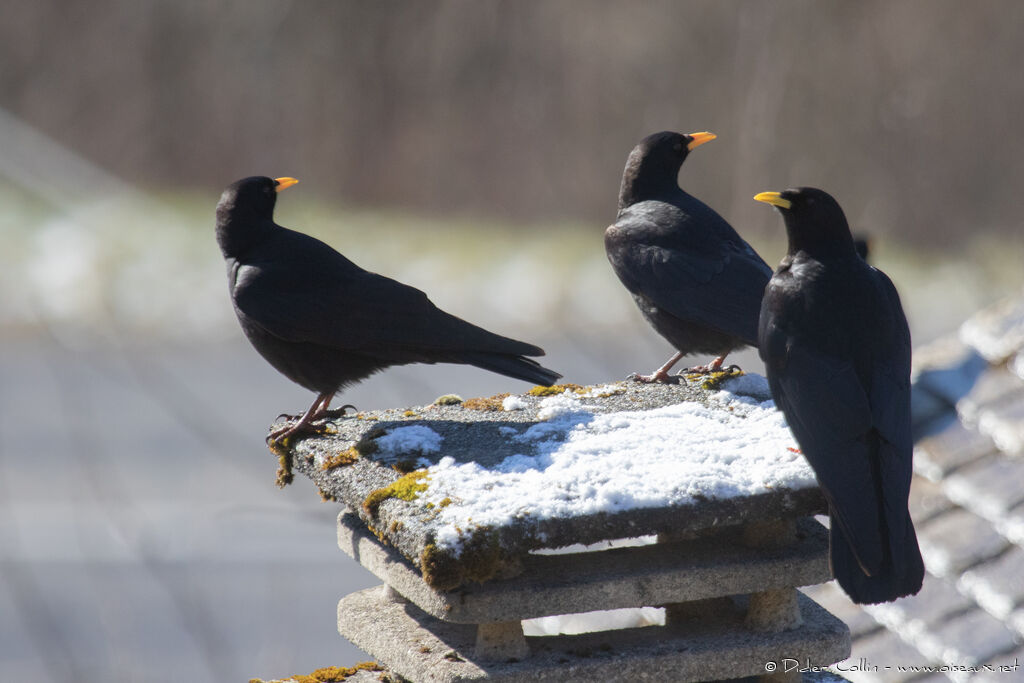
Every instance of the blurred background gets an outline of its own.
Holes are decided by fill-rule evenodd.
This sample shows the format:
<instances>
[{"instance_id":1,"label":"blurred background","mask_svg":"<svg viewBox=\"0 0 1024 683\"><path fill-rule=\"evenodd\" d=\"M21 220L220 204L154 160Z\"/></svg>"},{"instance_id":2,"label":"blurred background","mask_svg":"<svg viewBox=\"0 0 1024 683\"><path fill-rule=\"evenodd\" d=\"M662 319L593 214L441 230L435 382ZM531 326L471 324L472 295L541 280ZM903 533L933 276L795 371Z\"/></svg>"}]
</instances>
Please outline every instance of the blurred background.
<instances>
[{"instance_id":1,"label":"blurred background","mask_svg":"<svg viewBox=\"0 0 1024 683\"><path fill-rule=\"evenodd\" d=\"M263 437L278 412L302 412L313 398L264 363L243 339L230 307L221 258L213 238L213 211L222 188L242 176L287 174L303 181L278 201L277 222L322 237L361 265L422 288L440 307L501 333L538 343L548 350L546 363L579 384L606 381L658 367L671 350L644 322L606 263L601 232L614 218L622 167L631 148L650 132L711 130L720 136L686 161L679 182L726 217L773 266L785 252L779 216L751 199L757 191L815 184L838 197L855 231L871 235L873 262L889 273L900 290L917 344L949 331L980 306L1021 291L1024 280L1024 134L1022 4L1009 1L807 2L491 2L99 0L90 3L2 2L0 35L0 678L5 680L218 681L279 677L368 658L335 634L336 599L377 582L334 546L335 503L322 503L305 479L279 492ZM343 394L360 409L411 406L453 391L467 397L527 389L525 385L475 369L441 366L395 369ZM747 370L760 370L755 352L735 356Z\"/></svg>"}]
</instances>

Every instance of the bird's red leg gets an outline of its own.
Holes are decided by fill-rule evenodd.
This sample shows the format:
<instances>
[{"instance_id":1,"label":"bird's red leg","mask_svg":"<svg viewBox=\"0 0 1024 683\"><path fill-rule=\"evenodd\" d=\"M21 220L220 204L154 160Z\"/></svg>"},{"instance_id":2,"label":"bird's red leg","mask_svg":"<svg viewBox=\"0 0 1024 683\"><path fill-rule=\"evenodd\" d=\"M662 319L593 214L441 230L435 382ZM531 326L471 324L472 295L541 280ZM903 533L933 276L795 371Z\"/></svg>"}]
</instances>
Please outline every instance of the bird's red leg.
<instances>
[{"instance_id":1,"label":"bird's red leg","mask_svg":"<svg viewBox=\"0 0 1024 683\"><path fill-rule=\"evenodd\" d=\"M688 368L685 372L693 374L708 374L720 371L727 354L723 354L722 356L717 357L707 364L707 365Z\"/></svg>"},{"instance_id":2,"label":"bird's red leg","mask_svg":"<svg viewBox=\"0 0 1024 683\"><path fill-rule=\"evenodd\" d=\"M635 373L630 376L633 380L648 383L660 382L665 383L676 383L680 380L676 377L669 375L671 368L684 356L683 352L677 352L663 365L649 375L642 375Z\"/></svg>"},{"instance_id":3,"label":"bird's red leg","mask_svg":"<svg viewBox=\"0 0 1024 683\"><path fill-rule=\"evenodd\" d=\"M297 423L291 426L283 427L273 431L267 436L267 442L272 441L279 442L296 434L313 431L317 431L312 426L312 422L322 416L330 402L333 396L333 392L318 395L310 407Z\"/></svg>"}]
</instances>

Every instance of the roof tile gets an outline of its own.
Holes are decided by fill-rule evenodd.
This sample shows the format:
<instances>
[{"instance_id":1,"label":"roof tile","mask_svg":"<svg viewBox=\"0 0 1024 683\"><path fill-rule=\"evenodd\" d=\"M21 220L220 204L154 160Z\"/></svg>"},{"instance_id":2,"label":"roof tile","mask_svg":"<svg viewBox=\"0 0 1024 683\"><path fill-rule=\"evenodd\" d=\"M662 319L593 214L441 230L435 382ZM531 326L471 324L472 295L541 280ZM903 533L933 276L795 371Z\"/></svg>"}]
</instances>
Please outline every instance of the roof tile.
<instances>
[{"instance_id":1,"label":"roof tile","mask_svg":"<svg viewBox=\"0 0 1024 683\"><path fill-rule=\"evenodd\" d=\"M919 526L918 537L927 570L939 576L955 576L967 568L985 559L993 557L1003 551L1008 545L1008 541L994 529L989 522L962 508L955 508Z\"/></svg>"}]
</instances>

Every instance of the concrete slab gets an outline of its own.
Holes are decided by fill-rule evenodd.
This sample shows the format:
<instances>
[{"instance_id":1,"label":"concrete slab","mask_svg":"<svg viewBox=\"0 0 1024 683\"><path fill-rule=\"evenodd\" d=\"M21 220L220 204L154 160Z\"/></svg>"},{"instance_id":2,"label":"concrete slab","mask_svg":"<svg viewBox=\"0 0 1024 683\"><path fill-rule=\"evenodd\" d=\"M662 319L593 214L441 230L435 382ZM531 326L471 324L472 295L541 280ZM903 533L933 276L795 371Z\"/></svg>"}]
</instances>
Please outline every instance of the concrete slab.
<instances>
[{"instance_id":1,"label":"concrete slab","mask_svg":"<svg viewBox=\"0 0 1024 683\"><path fill-rule=\"evenodd\" d=\"M522 558L522 573L513 578L468 584L447 593L433 590L415 568L393 548L382 545L356 516L343 512L338 519L339 546L366 568L433 617L451 622L476 624L600 610L661 605L727 595L815 584L830 580L827 530L812 518L798 520L796 543L790 547L752 549L742 543L742 530L735 528L710 538L582 553L551 555L528 555Z\"/></svg>"},{"instance_id":2,"label":"concrete slab","mask_svg":"<svg viewBox=\"0 0 1024 683\"><path fill-rule=\"evenodd\" d=\"M743 627L744 606L737 604L734 613L721 615L721 619L683 626L637 628L567 636L527 637L530 655L520 661L478 662L472 656L477 632L473 626L438 621L411 604L401 605L384 601L379 587L346 596L338 604L339 632L376 658L391 671L417 683L453 683L457 681L531 682L664 681L683 683L760 675L787 659L822 667L845 658L850 654L849 632L845 625L805 596L799 596L804 623L796 629L775 633L756 633Z\"/></svg>"},{"instance_id":3,"label":"concrete slab","mask_svg":"<svg viewBox=\"0 0 1024 683\"><path fill-rule=\"evenodd\" d=\"M394 484L401 476L396 470L411 466L373 452L372 441L398 427L421 425L444 437L441 451L413 456L414 467L449 457L458 463L474 462L485 469L522 450L522 445L509 441L509 429L517 433L538 423L536 408L542 399L524 394L517 398L533 408L524 411L474 410L458 405L435 405L364 413L330 422L333 433L303 439L287 450L295 469L312 479L323 494L342 503L355 512L381 540L389 544L422 571L425 551L433 545L440 528L433 514L420 503L389 497L372 509L363 506L369 494ZM506 575L516 573L518 559L530 550L662 533L679 534L767 519L794 518L823 513L826 509L822 495L813 482L804 488L774 487L766 493L731 497L706 496L692 502L658 507L639 507L565 517L537 517L522 515L486 529L485 550L497 556L485 560L499 566ZM601 412L650 410L687 401L710 403L709 393L697 384L651 385L622 382L603 394L578 397L590 410ZM351 464L323 470L325 461L355 448L361 455ZM445 576L444 588L453 588L466 579L448 565L435 574ZM452 565L447 555L439 560Z\"/></svg>"}]
</instances>

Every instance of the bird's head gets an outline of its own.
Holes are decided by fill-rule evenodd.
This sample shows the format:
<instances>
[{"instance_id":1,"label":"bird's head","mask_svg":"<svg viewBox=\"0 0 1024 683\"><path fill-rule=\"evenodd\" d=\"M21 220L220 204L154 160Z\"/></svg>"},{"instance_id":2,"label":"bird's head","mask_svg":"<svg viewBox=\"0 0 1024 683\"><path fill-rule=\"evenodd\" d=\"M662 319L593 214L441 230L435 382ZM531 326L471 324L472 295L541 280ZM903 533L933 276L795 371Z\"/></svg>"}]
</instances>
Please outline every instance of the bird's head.
<instances>
[{"instance_id":1,"label":"bird's head","mask_svg":"<svg viewBox=\"0 0 1024 683\"><path fill-rule=\"evenodd\" d=\"M763 192L756 195L753 199L772 205L782 214L789 240L789 254L802 250L814 253L823 253L827 251L853 251L854 245L845 215L839 204L831 195L820 189L809 187L802 187L778 192Z\"/></svg>"},{"instance_id":2,"label":"bird's head","mask_svg":"<svg viewBox=\"0 0 1024 683\"><path fill-rule=\"evenodd\" d=\"M247 244L258 239L262 232L273 227L273 215L277 193L297 183L296 179L287 177L275 178L257 176L242 179L233 183L224 190L218 203L216 212L217 226L217 239L225 255L234 255Z\"/></svg>"},{"instance_id":3,"label":"bird's head","mask_svg":"<svg viewBox=\"0 0 1024 683\"><path fill-rule=\"evenodd\" d=\"M620 195L620 209L640 201L657 198L666 192L678 189L677 177L682 164L690 152L698 146L716 138L715 134L708 132L698 132L687 134L665 131L646 136L632 151L625 167Z\"/></svg>"}]
</instances>

